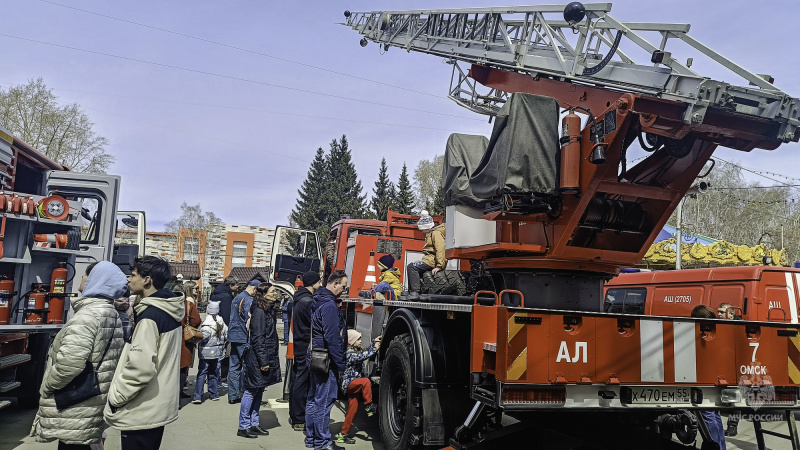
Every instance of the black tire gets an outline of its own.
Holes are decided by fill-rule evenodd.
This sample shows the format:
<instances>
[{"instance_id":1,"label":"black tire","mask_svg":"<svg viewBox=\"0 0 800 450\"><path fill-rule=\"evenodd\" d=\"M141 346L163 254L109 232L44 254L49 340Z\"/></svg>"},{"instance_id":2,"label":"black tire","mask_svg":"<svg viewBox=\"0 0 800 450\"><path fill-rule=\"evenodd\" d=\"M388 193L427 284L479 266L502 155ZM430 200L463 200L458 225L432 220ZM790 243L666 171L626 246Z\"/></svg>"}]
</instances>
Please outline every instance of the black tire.
<instances>
[{"instance_id":1,"label":"black tire","mask_svg":"<svg viewBox=\"0 0 800 450\"><path fill-rule=\"evenodd\" d=\"M459 271L453 270L446 270L438 272L434 277L430 272L426 272L421 279L421 293L441 295L457 295L461 296L466 295L467 289L463 274Z\"/></svg>"},{"instance_id":2,"label":"black tire","mask_svg":"<svg viewBox=\"0 0 800 450\"><path fill-rule=\"evenodd\" d=\"M414 359L412 340L409 334L405 333L394 338L389 345L382 366L382 372L380 384L379 419L380 431L385 450L396 450L417 449L421 447L423 434L422 427L422 410L421 395L419 388L415 387L413 381Z\"/></svg>"}]
</instances>

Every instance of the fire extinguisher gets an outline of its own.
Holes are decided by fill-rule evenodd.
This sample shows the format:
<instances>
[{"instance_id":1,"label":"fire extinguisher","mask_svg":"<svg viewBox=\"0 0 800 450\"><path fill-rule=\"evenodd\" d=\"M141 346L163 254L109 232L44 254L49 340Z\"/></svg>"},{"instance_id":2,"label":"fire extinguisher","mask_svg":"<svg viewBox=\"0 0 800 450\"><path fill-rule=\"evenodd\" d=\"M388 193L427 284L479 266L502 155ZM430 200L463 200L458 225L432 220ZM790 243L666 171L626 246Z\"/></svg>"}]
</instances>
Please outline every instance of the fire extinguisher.
<instances>
[{"instance_id":1,"label":"fire extinguisher","mask_svg":"<svg viewBox=\"0 0 800 450\"><path fill-rule=\"evenodd\" d=\"M579 194L580 192L581 138L581 120L579 116L575 114L574 109L570 109L568 114L562 120L562 137L560 138L561 150L560 191L564 193Z\"/></svg>"},{"instance_id":2,"label":"fire extinguisher","mask_svg":"<svg viewBox=\"0 0 800 450\"><path fill-rule=\"evenodd\" d=\"M9 279L4 274L0 279L0 325L5 325L9 324L11 313L11 298L15 295L14 288L14 281Z\"/></svg>"},{"instance_id":3,"label":"fire extinguisher","mask_svg":"<svg viewBox=\"0 0 800 450\"><path fill-rule=\"evenodd\" d=\"M31 325L43 324L43 316L42 311L45 310L47 302L47 292L43 290L39 290L30 293L28 297L27 310L35 310L37 311L28 313L26 318L25 323Z\"/></svg>"},{"instance_id":4,"label":"fire extinguisher","mask_svg":"<svg viewBox=\"0 0 800 450\"><path fill-rule=\"evenodd\" d=\"M61 262L58 267L52 272L50 286L50 291L52 295L49 296L49 304L45 306L48 310L47 324L63 324L65 302L68 270L64 267L65 263Z\"/></svg>"}]
</instances>

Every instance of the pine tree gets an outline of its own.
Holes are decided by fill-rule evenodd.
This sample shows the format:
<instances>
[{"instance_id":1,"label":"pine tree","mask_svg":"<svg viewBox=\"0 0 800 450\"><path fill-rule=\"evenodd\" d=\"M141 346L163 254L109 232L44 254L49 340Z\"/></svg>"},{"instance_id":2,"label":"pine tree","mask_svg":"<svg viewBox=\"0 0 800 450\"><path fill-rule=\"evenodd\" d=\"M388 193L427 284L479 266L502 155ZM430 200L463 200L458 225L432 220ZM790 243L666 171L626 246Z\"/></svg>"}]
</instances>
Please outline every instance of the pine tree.
<instances>
[{"instance_id":1,"label":"pine tree","mask_svg":"<svg viewBox=\"0 0 800 450\"><path fill-rule=\"evenodd\" d=\"M390 180L388 174L388 169L385 158L382 158L378 178L374 185L372 198L370 202L370 209L376 219L381 220L386 220L389 206L392 205L394 193L394 185Z\"/></svg>"},{"instance_id":2,"label":"pine tree","mask_svg":"<svg viewBox=\"0 0 800 450\"><path fill-rule=\"evenodd\" d=\"M320 230L322 225L327 224L326 216L321 214L324 200L323 197L327 183L326 177L328 164L324 152L322 148L318 148L314 159L310 165L306 180L303 183L298 191L298 197L295 208L292 211L290 217L290 223L294 226L305 229ZM327 234L327 230L320 236L324 241Z\"/></svg>"},{"instance_id":3,"label":"pine tree","mask_svg":"<svg viewBox=\"0 0 800 450\"><path fill-rule=\"evenodd\" d=\"M328 227L339 220L343 214L353 218L364 218L368 210L366 197L362 192L362 185L357 175L355 167L351 160L351 155L346 136L342 136L340 141L333 140L327 158L326 178L328 182L325 189L323 209L327 217Z\"/></svg>"},{"instance_id":4,"label":"pine tree","mask_svg":"<svg viewBox=\"0 0 800 450\"><path fill-rule=\"evenodd\" d=\"M412 214L414 206L414 196L409 178L406 164L404 163L397 185L397 191L394 204L398 213L403 214Z\"/></svg>"},{"instance_id":5,"label":"pine tree","mask_svg":"<svg viewBox=\"0 0 800 450\"><path fill-rule=\"evenodd\" d=\"M427 201L425 206L426 208L432 216L441 215L445 213L445 208L442 191L441 189L437 189L434 194L433 202Z\"/></svg>"}]
</instances>

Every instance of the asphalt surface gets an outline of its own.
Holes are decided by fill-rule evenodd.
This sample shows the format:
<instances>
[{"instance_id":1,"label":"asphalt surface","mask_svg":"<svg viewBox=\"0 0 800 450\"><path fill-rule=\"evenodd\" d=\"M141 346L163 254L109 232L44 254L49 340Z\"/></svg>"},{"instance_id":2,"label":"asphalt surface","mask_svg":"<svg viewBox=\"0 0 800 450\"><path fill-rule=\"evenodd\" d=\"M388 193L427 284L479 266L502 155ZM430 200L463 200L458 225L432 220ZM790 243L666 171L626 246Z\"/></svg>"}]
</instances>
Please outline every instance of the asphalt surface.
<instances>
[{"instance_id":1,"label":"asphalt surface","mask_svg":"<svg viewBox=\"0 0 800 450\"><path fill-rule=\"evenodd\" d=\"M201 405L191 404L189 399L183 399L178 421L165 427L162 449L210 450L259 448L288 450L295 449L304 449L302 433L294 431L289 423L287 404L274 401L282 396L282 384L269 387L265 394L265 399L270 399L261 407L261 426L269 431L269 436L262 436L256 439L248 439L237 436L239 405L228 403L223 389L220 401L205 400ZM38 443L28 435L36 410L18 408L15 404L0 411L0 450L55 450L58 443ZM378 427L378 415L367 418L361 405L351 433L356 439L356 444L342 445L349 450L382 449ZM752 422L742 420L739 425L739 435L727 439L727 449L757 450ZM338 433L343 422L346 405L337 401L331 414L331 430L333 434ZM119 431L109 428L105 446L106 450L120 450ZM789 441L766 435L767 449L792 449ZM764 429L786 433L788 428L785 422L763 423ZM520 441L527 448L541 448L535 444L536 438L527 434ZM186 392L193 392L196 368L192 368L189 377L190 386L186 388ZM285 361L282 356L282 369L285 370ZM281 347L283 353L286 347Z\"/></svg>"}]
</instances>

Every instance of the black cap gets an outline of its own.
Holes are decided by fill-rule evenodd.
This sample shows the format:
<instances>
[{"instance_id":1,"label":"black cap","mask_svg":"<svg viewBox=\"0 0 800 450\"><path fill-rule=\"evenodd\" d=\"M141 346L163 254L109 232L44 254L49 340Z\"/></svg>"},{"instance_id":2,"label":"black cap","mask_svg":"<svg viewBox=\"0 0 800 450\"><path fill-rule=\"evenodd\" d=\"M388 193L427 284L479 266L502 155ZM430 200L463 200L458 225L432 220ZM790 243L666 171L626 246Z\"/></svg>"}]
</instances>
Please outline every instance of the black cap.
<instances>
[{"instance_id":1,"label":"black cap","mask_svg":"<svg viewBox=\"0 0 800 450\"><path fill-rule=\"evenodd\" d=\"M313 285L320 281L320 276L318 272L310 271L303 274L302 277L303 286L308 287Z\"/></svg>"}]
</instances>

